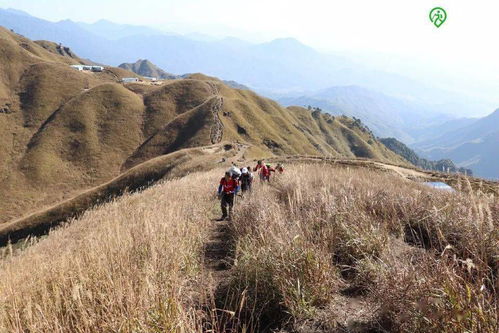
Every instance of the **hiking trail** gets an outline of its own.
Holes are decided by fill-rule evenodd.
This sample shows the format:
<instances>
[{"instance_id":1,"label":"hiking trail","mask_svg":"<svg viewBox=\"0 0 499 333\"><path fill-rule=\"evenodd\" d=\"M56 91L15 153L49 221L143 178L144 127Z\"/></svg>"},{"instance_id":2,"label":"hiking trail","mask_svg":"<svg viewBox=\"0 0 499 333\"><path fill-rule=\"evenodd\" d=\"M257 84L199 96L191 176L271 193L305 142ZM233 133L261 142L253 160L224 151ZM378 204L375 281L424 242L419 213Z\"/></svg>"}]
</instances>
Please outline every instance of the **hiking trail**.
<instances>
[{"instance_id":1,"label":"hiking trail","mask_svg":"<svg viewBox=\"0 0 499 333\"><path fill-rule=\"evenodd\" d=\"M220 118L219 114L222 110L224 101L222 96L220 95L219 90L215 82L207 82L211 93L216 97L211 107L211 111L213 115L214 123L211 128L210 133L210 139L212 144L218 143L222 141L224 129L224 126Z\"/></svg>"},{"instance_id":2,"label":"hiking trail","mask_svg":"<svg viewBox=\"0 0 499 333\"><path fill-rule=\"evenodd\" d=\"M204 246L204 265L206 284L206 297L200 304L205 315L203 325L203 332L235 332L231 327L234 325L233 316L219 303L227 297L225 287L230 277L230 271L234 261L234 247L233 240L230 234L230 221L212 221L210 227L210 236Z\"/></svg>"}]
</instances>

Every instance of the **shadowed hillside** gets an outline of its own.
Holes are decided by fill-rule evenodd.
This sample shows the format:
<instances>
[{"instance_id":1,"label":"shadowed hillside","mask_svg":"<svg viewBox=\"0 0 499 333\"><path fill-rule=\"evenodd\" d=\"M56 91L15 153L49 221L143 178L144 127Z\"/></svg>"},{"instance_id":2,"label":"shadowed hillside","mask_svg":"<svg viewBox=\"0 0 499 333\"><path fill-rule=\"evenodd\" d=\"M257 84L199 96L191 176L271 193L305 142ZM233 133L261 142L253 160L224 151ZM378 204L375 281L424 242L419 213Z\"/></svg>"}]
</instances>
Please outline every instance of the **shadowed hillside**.
<instances>
[{"instance_id":1,"label":"shadowed hillside","mask_svg":"<svg viewBox=\"0 0 499 333\"><path fill-rule=\"evenodd\" d=\"M0 70L0 111L0 137L5 144L0 147L0 168L2 172L1 203L2 223L32 210L77 195L83 190L102 184L130 168L156 157L182 149L216 144L222 141L243 143L250 146L244 157L251 158L290 154L311 155L324 155L332 157L362 157L403 164L403 159L379 143L372 134L357 122L345 117L335 117L297 107L284 108L274 101L261 97L251 91L230 88L218 79L198 74L189 75L182 79L162 81L159 86L143 82L126 84L120 83L121 78L138 76L124 69L108 67L102 72L78 71L68 65L84 62L70 51L50 42L34 42L0 28Z\"/></svg>"}]
</instances>

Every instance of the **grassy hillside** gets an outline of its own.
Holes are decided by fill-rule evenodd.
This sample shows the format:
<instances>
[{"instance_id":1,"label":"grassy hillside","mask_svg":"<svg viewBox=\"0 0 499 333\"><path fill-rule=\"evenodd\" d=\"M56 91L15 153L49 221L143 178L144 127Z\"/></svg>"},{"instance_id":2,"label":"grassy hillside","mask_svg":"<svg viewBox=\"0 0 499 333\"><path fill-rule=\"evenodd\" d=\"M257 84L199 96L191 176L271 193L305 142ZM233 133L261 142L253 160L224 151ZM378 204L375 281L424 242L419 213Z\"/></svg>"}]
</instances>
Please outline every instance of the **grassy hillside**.
<instances>
[{"instance_id":1,"label":"grassy hillside","mask_svg":"<svg viewBox=\"0 0 499 333\"><path fill-rule=\"evenodd\" d=\"M427 170L431 170L447 172L460 173L472 176L473 174L472 170L463 168L456 167L453 161L448 159L444 159L437 161L433 161L425 159L420 157L411 149L403 143L394 138L382 138L378 140L392 151L403 157L408 161L414 165L423 169Z\"/></svg>"},{"instance_id":2,"label":"grassy hillside","mask_svg":"<svg viewBox=\"0 0 499 333\"><path fill-rule=\"evenodd\" d=\"M129 194L85 213L82 217L23 250L4 249L0 267L0 331L73 332L119 331L128 332L269 332L273 329L282 332L497 332L498 249L499 205L497 198L470 191L443 193L395 175L367 169L354 169L322 164L289 164L284 175L277 176L271 185L256 183L253 194L238 202L232 224L211 222L220 213L214 191L223 169L197 173L156 185L140 193Z\"/></svg>"},{"instance_id":3,"label":"grassy hillside","mask_svg":"<svg viewBox=\"0 0 499 333\"><path fill-rule=\"evenodd\" d=\"M209 170L220 166L221 161L237 161L240 157L244 146L233 146L227 144L181 150L170 154L151 159L144 163L130 169L113 179L98 186L85 191L74 197L52 206L35 212L27 216L0 225L0 246L4 246L10 242L14 242L32 235L44 235L53 227L71 218L79 216L88 209L97 204L102 203L127 192L142 189L161 179L165 180L184 176L189 173L201 170Z\"/></svg>"},{"instance_id":4,"label":"grassy hillside","mask_svg":"<svg viewBox=\"0 0 499 333\"><path fill-rule=\"evenodd\" d=\"M0 111L0 138L5 144L0 147L0 168L2 180L0 208L2 214L0 222L5 222L40 208L69 198L112 179L132 167L156 157L171 153L180 149L204 146L221 142L239 142L251 146L244 157L251 158L290 154L323 155L338 157L366 157L394 163L405 163L403 159L379 143L370 132L349 118L334 117L300 108L285 108L250 91L230 88L218 79L198 74L190 75L182 79L166 81L157 86L146 83L123 84L119 82L122 77L138 76L124 69L107 67L103 73L80 72L67 66L81 60L70 51L49 42L34 42L4 29L0 29Z\"/></svg>"}]
</instances>

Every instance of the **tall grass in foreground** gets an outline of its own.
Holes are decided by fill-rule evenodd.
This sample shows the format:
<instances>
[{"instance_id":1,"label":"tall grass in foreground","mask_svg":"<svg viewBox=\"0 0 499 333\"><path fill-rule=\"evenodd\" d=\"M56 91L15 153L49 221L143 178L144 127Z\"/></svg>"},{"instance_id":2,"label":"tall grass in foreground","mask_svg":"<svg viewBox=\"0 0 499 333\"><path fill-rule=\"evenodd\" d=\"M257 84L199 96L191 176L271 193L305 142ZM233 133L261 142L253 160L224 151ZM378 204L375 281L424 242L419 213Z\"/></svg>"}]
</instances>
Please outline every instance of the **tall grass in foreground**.
<instances>
[{"instance_id":1,"label":"tall grass in foreground","mask_svg":"<svg viewBox=\"0 0 499 333\"><path fill-rule=\"evenodd\" d=\"M203 292L200 279L202 267L202 249L208 235L209 216L213 207L213 199L208 195L214 191L214 179L218 179L218 173L210 172L206 174L194 174L179 180L168 181L136 194L128 195L89 211L68 226L54 231L46 238L17 255L10 256L0 262L0 332L191 332L196 329L197 319L193 317L192 304L197 296Z\"/></svg>"},{"instance_id":2,"label":"tall grass in foreground","mask_svg":"<svg viewBox=\"0 0 499 333\"><path fill-rule=\"evenodd\" d=\"M285 175L277 175L270 185L257 183L252 194L238 200L235 217L226 235L233 246L234 264L230 270L218 275L203 268L204 246L209 239L212 229L210 218L218 215L218 202L211 196L224 170L211 171L156 185L140 193L128 195L89 211L80 218L19 253L7 254L0 262L0 332L204 332L211 327L213 333L230 332L260 332L272 329L295 332L344 332L347 326L359 332L498 332L499 200L481 193L472 192L464 180L461 193L447 193L434 190L396 176L363 169L346 169L316 165L289 166ZM216 293L211 287L209 278L219 279Z\"/></svg>"},{"instance_id":3,"label":"tall grass in foreground","mask_svg":"<svg viewBox=\"0 0 499 333\"><path fill-rule=\"evenodd\" d=\"M365 304L371 304L372 315L369 319L350 317L350 325L361 327L366 331L413 332L498 332L499 200L480 193L448 193L427 188L422 185L387 174L380 174L365 170L334 169L327 166L304 165L291 168L285 175L276 176L271 186L262 186L238 208L232 232L237 242L236 261L229 288L241 317L250 317L246 324L262 330L266 327L300 327L301 323L311 321L326 331L333 331L341 320L337 317L340 309L335 305L339 295L361 296ZM320 322L320 318L328 318L326 322Z\"/></svg>"}]
</instances>

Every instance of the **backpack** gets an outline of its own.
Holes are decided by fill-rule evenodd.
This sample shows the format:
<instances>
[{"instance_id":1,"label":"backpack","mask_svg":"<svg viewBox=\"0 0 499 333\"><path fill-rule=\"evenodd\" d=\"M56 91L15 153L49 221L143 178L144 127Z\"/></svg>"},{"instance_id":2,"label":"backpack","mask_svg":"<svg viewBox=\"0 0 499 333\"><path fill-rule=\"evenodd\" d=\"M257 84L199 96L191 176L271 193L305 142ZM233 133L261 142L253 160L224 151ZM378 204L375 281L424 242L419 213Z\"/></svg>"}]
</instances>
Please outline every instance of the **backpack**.
<instances>
[{"instance_id":1,"label":"backpack","mask_svg":"<svg viewBox=\"0 0 499 333\"><path fill-rule=\"evenodd\" d=\"M241 184L248 185L250 183L251 179L251 175L248 173L244 173L246 174L242 174L240 178Z\"/></svg>"},{"instance_id":2,"label":"backpack","mask_svg":"<svg viewBox=\"0 0 499 333\"><path fill-rule=\"evenodd\" d=\"M232 176L238 178L241 174L241 173L240 169L234 166L233 167L232 165L228 171L231 175Z\"/></svg>"}]
</instances>

